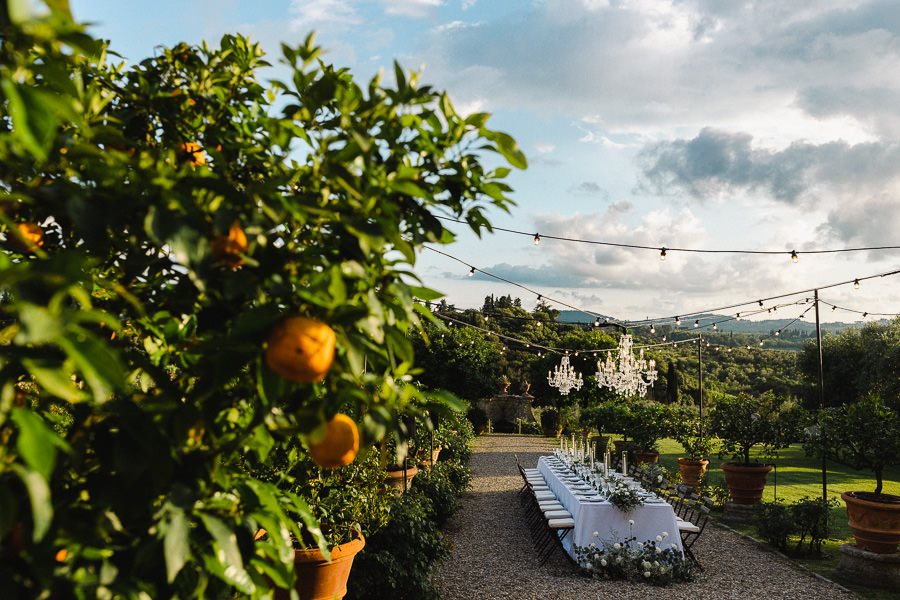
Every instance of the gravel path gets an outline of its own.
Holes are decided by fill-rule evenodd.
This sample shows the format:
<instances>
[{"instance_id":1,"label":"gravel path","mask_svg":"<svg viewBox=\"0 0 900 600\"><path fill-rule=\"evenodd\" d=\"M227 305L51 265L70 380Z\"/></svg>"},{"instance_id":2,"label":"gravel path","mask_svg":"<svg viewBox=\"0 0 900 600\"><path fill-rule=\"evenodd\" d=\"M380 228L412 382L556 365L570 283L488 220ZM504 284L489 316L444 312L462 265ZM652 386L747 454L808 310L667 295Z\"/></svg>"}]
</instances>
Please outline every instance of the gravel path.
<instances>
[{"instance_id":1,"label":"gravel path","mask_svg":"<svg viewBox=\"0 0 900 600\"><path fill-rule=\"evenodd\" d=\"M525 436L494 434L480 436L475 442L472 459L472 489L464 495L462 508L448 528L447 535L453 547L453 554L440 568L436 577L437 586L446 600L513 599L519 600L606 599L652 598L656 600L683 599L857 599L855 595L832 583L809 574L778 555L731 531L710 524L692 549L704 568L697 581L658 588L647 585L593 580L580 575L559 549L543 566L538 564L516 495L521 483L515 464L516 453L525 467L536 467L538 457L552 452L553 444L549 439ZM749 582L750 572L762 575L759 581Z\"/></svg>"}]
</instances>

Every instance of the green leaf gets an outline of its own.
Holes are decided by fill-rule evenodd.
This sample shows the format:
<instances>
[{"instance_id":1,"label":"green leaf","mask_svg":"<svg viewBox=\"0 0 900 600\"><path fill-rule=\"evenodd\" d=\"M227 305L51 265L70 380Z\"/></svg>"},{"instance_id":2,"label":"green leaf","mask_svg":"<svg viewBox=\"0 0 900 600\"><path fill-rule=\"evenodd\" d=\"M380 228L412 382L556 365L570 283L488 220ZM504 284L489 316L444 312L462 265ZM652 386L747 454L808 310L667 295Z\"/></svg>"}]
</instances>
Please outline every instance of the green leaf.
<instances>
[{"instance_id":1,"label":"green leaf","mask_svg":"<svg viewBox=\"0 0 900 600\"><path fill-rule=\"evenodd\" d=\"M498 152L513 166L520 169L527 169L527 160L525 156L521 151L516 141L509 135L501 132L485 130L480 131L484 137L492 141L496 144Z\"/></svg>"},{"instance_id":2,"label":"green leaf","mask_svg":"<svg viewBox=\"0 0 900 600\"><path fill-rule=\"evenodd\" d=\"M11 420L16 423L19 429L19 433L16 444L17 450L28 467L42 476L45 480L49 481L55 464L57 447L68 451L68 445L37 415L33 411L23 408L14 408L11 415Z\"/></svg>"},{"instance_id":3,"label":"green leaf","mask_svg":"<svg viewBox=\"0 0 900 600\"><path fill-rule=\"evenodd\" d=\"M183 511L179 510L173 513L167 524L164 541L164 550L168 583L173 582L178 573L187 561L190 555L189 532L188 521Z\"/></svg>"},{"instance_id":4,"label":"green leaf","mask_svg":"<svg viewBox=\"0 0 900 600\"><path fill-rule=\"evenodd\" d=\"M61 339L57 343L75 363L90 387L97 402L105 402L115 390L121 388L124 383L124 371L117 356L107 346L92 335L86 334L83 330L75 334Z\"/></svg>"},{"instance_id":5,"label":"green leaf","mask_svg":"<svg viewBox=\"0 0 900 600\"><path fill-rule=\"evenodd\" d=\"M237 543L236 533L221 520L211 515L200 513L200 517L214 541L217 549L216 554L216 559L223 568L221 572L223 579L234 586L243 593L252 593L255 588L251 579L244 568L243 561Z\"/></svg>"},{"instance_id":6,"label":"green leaf","mask_svg":"<svg viewBox=\"0 0 900 600\"><path fill-rule=\"evenodd\" d=\"M55 396L69 402L75 403L86 400L89 395L77 387L69 374L60 369L58 364L50 364L44 365L39 361L31 359L23 359L22 363L38 384L45 390Z\"/></svg>"},{"instance_id":7,"label":"green leaf","mask_svg":"<svg viewBox=\"0 0 900 600\"><path fill-rule=\"evenodd\" d=\"M53 518L53 509L49 485L42 475L36 471L27 469L23 466L18 464L13 464L12 468L16 473L27 489L31 506L33 523L32 538L34 542L39 542L47 533Z\"/></svg>"}]
</instances>

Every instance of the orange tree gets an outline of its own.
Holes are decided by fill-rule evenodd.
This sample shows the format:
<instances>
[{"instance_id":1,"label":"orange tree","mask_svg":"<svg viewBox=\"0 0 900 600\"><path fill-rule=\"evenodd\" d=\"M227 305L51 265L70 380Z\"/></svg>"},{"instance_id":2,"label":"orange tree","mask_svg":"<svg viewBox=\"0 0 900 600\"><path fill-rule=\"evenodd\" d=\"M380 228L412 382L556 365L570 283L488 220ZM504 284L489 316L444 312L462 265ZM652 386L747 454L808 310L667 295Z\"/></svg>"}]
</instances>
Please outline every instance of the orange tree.
<instances>
[{"instance_id":1,"label":"orange tree","mask_svg":"<svg viewBox=\"0 0 900 600\"><path fill-rule=\"evenodd\" d=\"M524 158L510 137L486 128L487 115L457 116L447 97L395 68L396 85L388 87L377 78L360 87L347 71L323 63L311 38L298 48L283 48L285 81L264 83L256 75L267 64L259 48L240 37L224 36L218 48L179 45L129 68L111 61L105 47L72 21L65 0L49 0L42 16L29 15L30 2L0 2L0 398L0 597L47 597L264 597L273 584L291 583L291 539L305 537L328 546L300 486L280 485L245 468L248 459L264 465L274 449L300 450L321 442L327 419L348 413L360 427L364 448L397 431L398 416L420 412L424 401L414 385L413 351L405 332L430 317L413 299L433 300L438 294L420 286L412 271L421 244L452 242L435 213L462 218L477 232L491 228L482 211L489 205L507 210L506 164L524 168ZM279 323L294 315L326 323L335 334L334 362L321 381L291 382L272 371L265 358L266 341ZM254 541L260 527L270 535Z\"/></svg>"}]
</instances>

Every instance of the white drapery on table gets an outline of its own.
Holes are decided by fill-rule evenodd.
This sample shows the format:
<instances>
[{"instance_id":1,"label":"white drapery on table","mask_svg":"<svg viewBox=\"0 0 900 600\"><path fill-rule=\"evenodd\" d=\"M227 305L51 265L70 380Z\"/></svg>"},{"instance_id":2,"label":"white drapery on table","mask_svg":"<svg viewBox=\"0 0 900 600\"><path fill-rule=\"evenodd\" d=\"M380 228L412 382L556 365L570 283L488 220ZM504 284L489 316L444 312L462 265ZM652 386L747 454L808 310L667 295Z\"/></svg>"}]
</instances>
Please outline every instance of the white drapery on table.
<instances>
[{"instance_id":1,"label":"white drapery on table","mask_svg":"<svg viewBox=\"0 0 900 600\"><path fill-rule=\"evenodd\" d=\"M629 513L624 513L609 501L595 502L583 501L560 477L551 467L550 461L553 457L544 456L539 458L538 465L539 472L544 476L548 486L568 512L572 514L575 524L573 535L566 536L562 543L568 553L574 558L575 554L574 546L586 546L593 542L599 546L602 541L622 542L634 536L637 543L653 540L664 532L669 533L663 543L676 545L679 551L683 552L674 509L671 505L664 501L656 503L646 502ZM599 539L592 536L595 531L599 533ZM629 524L629 520L635 521L633 526Z\"/></svg>"}]
</instances>

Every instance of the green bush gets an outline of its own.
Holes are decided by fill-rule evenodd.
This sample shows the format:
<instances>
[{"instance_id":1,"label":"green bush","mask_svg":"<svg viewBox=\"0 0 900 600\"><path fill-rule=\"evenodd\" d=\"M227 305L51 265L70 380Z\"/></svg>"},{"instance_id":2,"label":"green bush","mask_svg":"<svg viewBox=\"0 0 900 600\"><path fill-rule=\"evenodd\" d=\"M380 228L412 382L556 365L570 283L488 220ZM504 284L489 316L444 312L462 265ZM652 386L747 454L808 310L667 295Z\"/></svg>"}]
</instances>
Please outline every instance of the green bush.
<instances>
[{"instance_id":1,"label":"green bush","mask_svg":"<svg viewBox=\"0 0 900 600\"><path fill-rule=\"evenodd\" d=\"M755 516L755 523L759 536L768 543L782 551L787 550L788 539L795 530L793 518L787 506L779 502L760 502L757 506Z\"/></svg>"},{"instance_id":2,"label":"green bush","mask_svg":"<svg viewBox=\"0 0 900 600\"><path fill-rule=\"evenodd\" d=\"M476 434L479 434L483 432L487 424L488 419L487 414L484 410L479 407L475 406L470 408L466 415L471 424L473 429Z\"/></svg>"},{"instance_id":3,"label":"green bush","mask_svg":"<svg viewBox=\"0 0 900 600\"><path fill-rule=\"evenodd\" d=\"M759 536L768 543L783 551L787 551L790 538L796 536L797 540L794 550L798 552L808 538L807 553L820 555L822 544L827 537L830 524L830 509L839 505L834 498L825 503L821 498L812 498L805 496L789 506L779 502L762 502L756 508L755 523Z\"/></svg>"},{"instance_id":4,"label":"green bush","mask_svg":"<svg viewBox=\"0 0 900 600\"><path fill-rule=\"evenodd\" d=\"M435 521L439 528L443 527L456 512L459 507L458 493L460 492L456 485L460 477L456 470L459 463L453 462L439 462L430 470L420 470L412 482L412 488L418 491L430 502Z\"/></svg>"},{"instance_id":5,"label":"green bush","mask_svg":"<svg viewBox=\"0 0 900 600\"><path fill-rule=\"evenodd\" d=\"M522 422L521 427L521 433L524 435L542 435L543 431L541 425L537 421L533 422Z\"/></svg>"},{"instance_id":6,"label":"green bush","mask_svg":"<svg viewBox=\"0 0 900 600\"><path fill-rule=\"evenodd\" d=\"M450 549L439 530L435 520L433 503L420 491L413 490L394 500L391 508L392 518L388 525L369 537L363 550L356 556L348 583L348 600L381 600L388 598L399 600L436 600L440 598L433 582L434 571L438 564L450 554Z\"/></svg>"},{"instance_id":7,"label":"green bush","mask_svg":"<svg viewBox=\"0 0 900 600\"><path fill-rule=\"evenodd\" d=\"M839 506L837 500L830 497L827 502L820 498L812 498L805 496L791 506L791 513L796 526L796 530L799 537L796 547L798 551L808 536L808 551L816 555L820 554L822 545L827 537L831 524L831 508Z\"/></svg>"},{"instance_id":8,"label":"green bush","mask_svg":"<svg viewBox=\"0 0 900 600\"><path fill-rule=\"evenodd\" d=\"M547 436L556 436L560 423L560 415L556 408L546 408L541 414L541 426L543 434Z\"/></svg>"}]
</instances>

